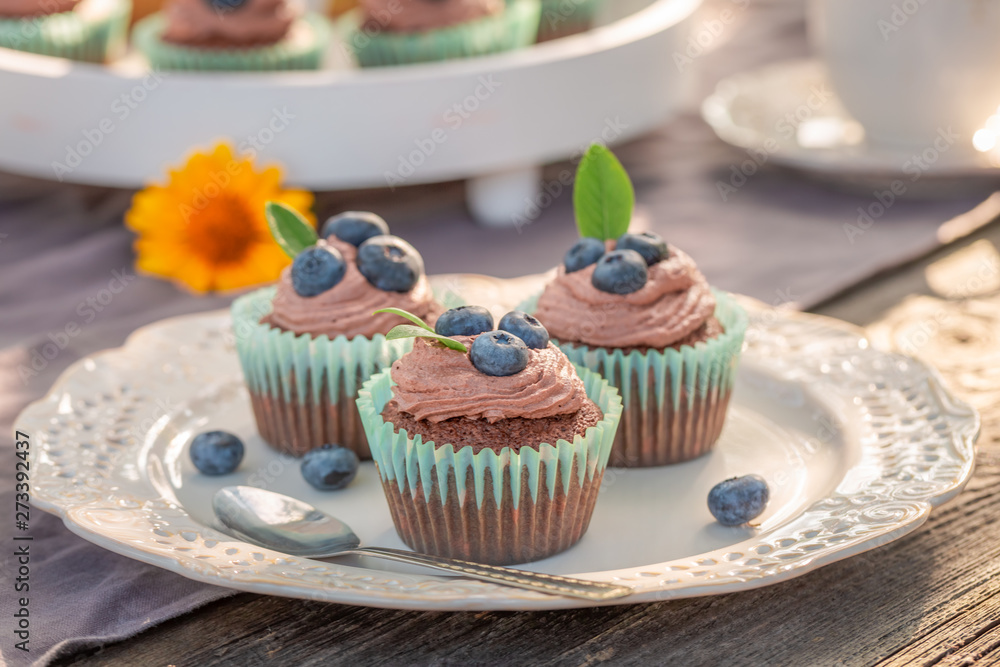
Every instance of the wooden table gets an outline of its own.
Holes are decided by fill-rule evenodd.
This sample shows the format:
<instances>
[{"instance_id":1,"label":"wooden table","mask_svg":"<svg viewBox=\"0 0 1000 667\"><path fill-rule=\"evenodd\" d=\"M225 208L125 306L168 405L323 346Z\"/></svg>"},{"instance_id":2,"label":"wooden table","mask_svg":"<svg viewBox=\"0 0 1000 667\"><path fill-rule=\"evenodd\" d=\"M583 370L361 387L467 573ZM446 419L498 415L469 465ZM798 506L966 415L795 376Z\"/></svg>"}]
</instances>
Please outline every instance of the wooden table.
<instances>
[{"instance_id":1,"label":"wooden table","mask_svg":"<svg viewBox=\"0 0 1000 667\"><path fill-rule=\"evenodd\" d=\"M824 303L817 311L865 326L879 344L900 340L939 367L955 390L982 410L983 422L976 473L963 494L935 512L924 526L901 540L787 582L744 593L653 604L539 613L429 613L392 611L241 594L149 630L138 637L58 664L112 665L427 664L704 664L794 665L919 664L964 665L1000 663L1000 494L995 493L1000 481L1000 223L995 222L969 237Z\"/></svg>"}]
</instances>

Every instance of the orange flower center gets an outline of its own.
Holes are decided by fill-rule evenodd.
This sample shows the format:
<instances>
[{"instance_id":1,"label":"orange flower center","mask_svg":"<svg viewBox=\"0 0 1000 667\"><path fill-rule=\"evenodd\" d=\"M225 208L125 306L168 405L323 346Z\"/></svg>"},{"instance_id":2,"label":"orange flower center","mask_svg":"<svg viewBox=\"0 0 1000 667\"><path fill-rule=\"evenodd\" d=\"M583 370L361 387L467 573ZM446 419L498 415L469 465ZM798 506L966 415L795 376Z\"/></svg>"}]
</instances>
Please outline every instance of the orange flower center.
<instances>
[{"instance_id":1,"label":"orange flower center","mask_svg":"<svg viewBox=\"0 0 1000 667\"><path fill-rule=\"evenodd\" d=\"M249 212L243 199L223 193L209 201L206 206L190 215L188 227L188 240L192 251L214 264L238 263L244 259L252 245L260 241L260 234L252 222L253 218Z\"/></svg>"}]
</instances>

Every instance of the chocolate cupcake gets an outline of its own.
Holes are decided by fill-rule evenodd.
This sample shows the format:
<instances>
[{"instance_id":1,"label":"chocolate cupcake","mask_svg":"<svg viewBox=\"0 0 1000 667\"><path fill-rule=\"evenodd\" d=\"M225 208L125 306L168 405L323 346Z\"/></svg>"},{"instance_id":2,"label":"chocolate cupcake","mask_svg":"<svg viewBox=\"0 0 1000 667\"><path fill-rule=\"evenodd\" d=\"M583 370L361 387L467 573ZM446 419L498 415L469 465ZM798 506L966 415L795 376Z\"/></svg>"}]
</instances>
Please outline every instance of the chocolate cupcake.
<instances>
[{"instance_id":1,"label":"chocolate cupcake","mask_svg":"<svg viewBox=\"0 0 1000 667\"><path fill-rule=\"evenodd\" d=\"M432 321L445 309L436 302L423 269L421 255L402 239L388 235L388 226L375 215L350 213L334 218L325 226L323 237L297 254L294 263L283 272L276 286L262 289L236 300L232 309L237 348L259 432L274 449L297 457L326 443L342 444L364 459L371 457L355 404L358 388L373 374L389 366L410 348L410 341L387 341L383 334L404 319L390 314L371 315L377 307L394 306L414 312ZM345 220L370 224L370 236L353 234L350 228L337 223Z\"/></svg>"},{"instance_id":2,"label":"chocolate cupcake","mask_svg":"<svg viewBox=\"0 0 1000 667\"><path fill-rule=\"evenodd\" d=\"M611 465L629 467L658 466L686 461L708 452L719 438L725 419L747 323L747 315L730 295L710 287L690 256L656 235L623 233L614 238L584 237L567 252L564 263L540 296L521 305L545 322L554 339L571 360L602 374L622 395L624 413L611 458ZM594 203L591 195L620 188L611 200L628 202L612 225L603 226L608 236L625 231L631 215L631 188L623 169L611 153L598 147L587 153L577 178L577 188L590 189L574 195L578 220L586 223L593 211L581 209ZM604 187L592 188L594 174L613 174L620 187L604 181Z\"/></svg>"},{"instance_id":3,"label":"chocolate cupcake","mask_svg":"<svg viewBox=\"0 0 1000 667\"><path fill-rule=\"evenodd\" d=\"M346 38L353 49L359 63L364 67L395 65L478 56L529 46L536 39L540 13L540 0L360 0L360 15L353 18L354 25L348 27Z\"/></svg>"},{"instance_id":4,"label":"chocolate cupcake","mask_svg":"<svg viewBox=\"0 0 1000 667\"><path fill-rule=\"evenodd\" d=\"M303 13L298 3L293 0L169 0L163 11L152 15L137 23L134 33L135 44L154 68L169 70L300 70L319 69L329 40L329 31L326 19L318 15Z\"/></svg>"},{"instance_id":5,"label":"chocolate cupcake","mask_svg":"<svg viewBox=\"0 0 1000 667\"><path fill-rule=\"evenodd\" d=\"M520 336L505 330L483 330L478 334L450 336L457 350L432 340L419 340L409 353L367 382L359 394L358 404L397 532L410 547L422 552L493 564L523 563L543 559L573 546L587 530L622 410L619 394L596 373L576 368L546 335L527 344Z\"/></svg>"},{"instance_id":6,"label":"chocolate cupcake","mask_svg":"<svg viewBox=\"0 0 1000 667\"><path fill-rule=\"evenodd\" d=\"M131 0L0 0L0 47L87 62L102 63L113 59L124 53L131 8Z\"/></svg>"}]
</instances>

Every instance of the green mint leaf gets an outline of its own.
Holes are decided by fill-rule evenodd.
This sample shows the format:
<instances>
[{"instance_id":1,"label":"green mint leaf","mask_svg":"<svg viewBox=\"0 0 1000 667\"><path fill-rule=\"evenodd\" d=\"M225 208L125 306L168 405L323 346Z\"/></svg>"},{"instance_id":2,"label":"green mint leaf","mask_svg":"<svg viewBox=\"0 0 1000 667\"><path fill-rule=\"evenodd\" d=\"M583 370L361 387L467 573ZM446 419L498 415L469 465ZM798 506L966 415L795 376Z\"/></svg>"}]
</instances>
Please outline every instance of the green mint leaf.
<instances>
[{"instance_id":1,"label":"green mint leaf","mask_svg":"<svg viewBox=\"0 0 1000 667\"><path fill-rule=\"evenodd\" d=\"M399 325L390 330L386 336L386 340L394 340L420 337L433 339L440 342L449 348L463 353L468 352L467 347L458 341L432 332L418 326L410 325Z\"/></svg>"},{"instance_id":2,"label":"green mint leaf","mask_svg":"<svg viewBox=\"0 0 1000 667\"><path fill-rule=\"evenodd\" d=\"M373 312L372 315L380 314L383 313L395 315L409 320L418 326L431 332L435 330L427 324L419 317L401 309L395 308L385 308Z\"/></svg>"},{"instance_id":3,"label":"green mint leaf","mask_svg":"<svg viewBox=\"0 0 1000 667\"><path fill-rule=\"evenodd\" d=\"M601 240L616 239L627 231L631 220L635 199L634 189L627 172L612 152L599 144L592 144L582 159L577 171L573 195L575 215L580 236L596 238Z\"/></svg>"},{"instance_id":4,"label":"green mint leaf","mask_svg":"<svg viewBox=\"0 0 1000 667\"><path fill-rule=\"evenodd\" d=\"M312 225L300 214L294 209L276 201L268 201L265 206L265 214L271 234L287 255L294 259L300 253L307 248L316 244L318 236Z\"/></svg>"}]
</instances>

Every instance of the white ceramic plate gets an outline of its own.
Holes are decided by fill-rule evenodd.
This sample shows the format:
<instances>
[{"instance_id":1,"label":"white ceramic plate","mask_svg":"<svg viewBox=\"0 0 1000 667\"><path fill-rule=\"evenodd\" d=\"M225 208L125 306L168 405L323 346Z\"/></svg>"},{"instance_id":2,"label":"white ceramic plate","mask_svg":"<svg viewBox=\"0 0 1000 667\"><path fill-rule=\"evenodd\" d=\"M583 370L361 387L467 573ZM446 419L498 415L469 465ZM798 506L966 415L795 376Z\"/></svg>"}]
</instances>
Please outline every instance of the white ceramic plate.
<instances>
[{"instance_id":1,"label":"white ceramic plate","mask_svg":"<svg viewBox=\"0 0 1000 667\"><path fill-rule=\"evenodd\" d=\"M702 105L702 116L722 140L736 147L755 152L757 164L768 162L801 170L823 177L870 186L888 184L898 179L911 191L920 189L933 192L935 183L947 181L939 187L953 189L956 181L972 179L997 179L1000 173L988 154L975 151L971 145L941 143L939 147L922 147L916 150L867 143L862 128L844 109L830 83L822 63L815 60L791 60L737 74L721 81Z\"/></svg>"},{"instance_id":2,"label":"white ceramic plate","mask_svg":"<svg viewBox=\"0 0 1000 667\"><path fill-rule=\"evenodd\" d=\"M935 373L915 360L873 350L855 328L826 318L768 310L749 302L752 324L728 422L716 452L695 461L661 469L608 471L589 532L577 547L527 568L624 583L636 589L628 603L740 591L784 580L895 540L925 522L931 509L958 494L971 474L979 419L974 410L949 394ZM204 582L252 592L362 605L433 610L530 610L584 606L588 603L412 571L363 560L315 561L291 557L243 543L213 528L209 498L220 486L251 483L295 495L347 521L367 544L400 548L372 463L366 463L349 489L324 495L302 482L296 462L273 454L257 436L232 343L227 312L173 318L138 331L123 347L82 360L69 369L46 398L28 407L15 426L32 437L33 503L60 516L72 531L103 547ZM772 500L758 528L724 528L713 521L705 505L709 488L729 475L761 473L772 487ZM221 478L199 476L186 457L186 446L195 433L212 428L230 429L244 438L249 450L238 472ZM495 306L516 298L501 280L467 277L461 282Z\"/></svg>"}]
</instances>

